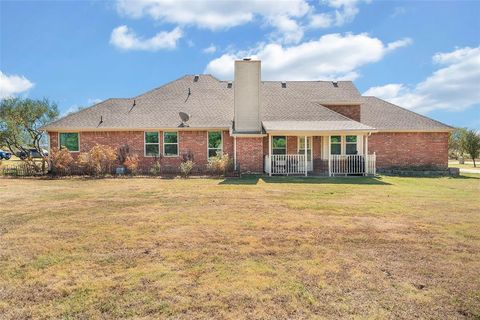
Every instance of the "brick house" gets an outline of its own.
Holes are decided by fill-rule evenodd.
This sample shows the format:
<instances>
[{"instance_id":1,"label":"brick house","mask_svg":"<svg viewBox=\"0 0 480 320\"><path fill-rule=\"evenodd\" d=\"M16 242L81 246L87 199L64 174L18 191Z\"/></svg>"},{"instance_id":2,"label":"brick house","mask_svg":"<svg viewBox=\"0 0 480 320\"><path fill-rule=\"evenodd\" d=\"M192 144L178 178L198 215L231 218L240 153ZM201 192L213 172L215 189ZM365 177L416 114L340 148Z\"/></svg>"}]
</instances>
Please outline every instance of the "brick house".
<instances>
[{"instance_id":1,"label":"brick house","mask_svg":"<svg viewBox=\"0 0 480 320\"><path fill-rule=\"evenodd\" d=\"M51 147L65 146L74 154L87 151L96 144L110 145L116 148L126 145L140 157L141 165L149 166L161 155L161 165L177 168L186 153L192 154L197 165L205 165L209 157L219 152L229 154L233 159L235 167L243 172L278 174L324 175L373 174L378 169L397 167L433 167L446 168L448 164L448 134L454 128L377 98L362 96L351 81L261 81L261 61L246 59L235 62L235 72L234 81L221 81L210 75L188 75L133 98L112 98L58 120L43 128L48 132Z\"/></svg>"}]
</instances>

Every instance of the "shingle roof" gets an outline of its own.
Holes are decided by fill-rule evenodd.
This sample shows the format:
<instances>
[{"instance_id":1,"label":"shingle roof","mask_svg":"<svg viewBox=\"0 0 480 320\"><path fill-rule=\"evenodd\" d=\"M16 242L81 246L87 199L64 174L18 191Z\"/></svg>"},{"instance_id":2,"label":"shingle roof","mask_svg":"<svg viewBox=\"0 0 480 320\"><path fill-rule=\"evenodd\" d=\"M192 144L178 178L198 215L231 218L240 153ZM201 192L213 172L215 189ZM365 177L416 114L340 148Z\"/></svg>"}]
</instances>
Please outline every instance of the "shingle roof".
<instances>
[{"instance_id":1,"label":"shingle roof","mask_svg":"<svg viewBox=\"0 0 480 320\"><path fill-rule=\"evenodd\" d=\"M189 128L230 128L233 119L234 107L233 98L234 90L232 85L229 89L228 81L221 81L210 75L200 75L196 82L193 75L188 75L138 96L127 99L108 99L93 106L62 118L44 127L45 130L135 130L165 128L177 128L182 124L178 112L184 112L190 115ZM362 97L351 81L339 81L335 87L331 81L287 81L284 89L281 81L263 81L261 90L262 98L262 121L338 121L330 125L339 125L343 120L354 128L360 123L348 119L322 106L321 104L362 104L362 124L379 129L399 129L416 128L421 129L439 127L450 128L435 121L371 97ZM403 117L407 119L397 119Z\"/></svg>"},{"instance_id":2,"label":"shingle roof","mask_svg":"<svg viewBox=\"0 0 480 320\"><path fill-rule=\"evenodd\" d=\"M181 123L179 112L184 112L191 115L189 122L190 127L199 128L228 128L233 118L233 89L229 89L215 78L208 75L199 76L197 83L193 81L194 76L186 76L138 96L128 99L110 99L78 112L67 116L49 125L45 129L65 128L80 129L98 129L102 128L117 129L177 128ZM98 125L102 116L103 123ZM135 99L135 107L133 105Z\"/></svg>"},{"instance_id":3,"label":"shingle roof","mask_svg":"<svg viewBox=\"0 0 480 320\"><path fill-rule=\"evenodd\" d=\"M200 75L196 82L193 75L188 75L135 97L128 99L109 99L93 106L62 118L43 128L47 130L69 129L73 130L98 129L137 129L160 128L177 128L181 123L178 112L184 112L191 115L188 125L192 128L230 128L233 118L233 87L228 89L228 81L220 81L210 75ZM315 120L319 113L320 106L314 105L311 101L328 102L332 101L351 103L360 100L360 94L351 81L338 81L338 87L334 87L330 81L311 81L287 82L287 87L283 89L280 81L263 81L262 85L263 113L266 120L284 119L307 120Z\"/></svg>"},{"instance_id":4,"label":"shingle roof","mask_svg":"<svg viewBox=\"0 0 480 320\"><path fill-rule=\"evenodd\" d=\"M367 96L369 97L362 97L361 112L361 122L365 124L376 128L381 131L437 131L446 131L453 130L453 128L447 125L393 104L375 97Z\"/></svg>"}]
</instances>

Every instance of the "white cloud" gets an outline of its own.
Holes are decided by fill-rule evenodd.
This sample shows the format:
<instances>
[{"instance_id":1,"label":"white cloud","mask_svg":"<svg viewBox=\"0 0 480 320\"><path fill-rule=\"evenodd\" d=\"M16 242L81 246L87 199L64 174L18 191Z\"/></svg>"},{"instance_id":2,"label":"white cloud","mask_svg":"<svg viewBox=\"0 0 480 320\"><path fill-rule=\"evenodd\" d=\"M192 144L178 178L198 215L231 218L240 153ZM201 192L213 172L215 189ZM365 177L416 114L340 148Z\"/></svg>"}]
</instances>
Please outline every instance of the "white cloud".
<instances>
[{"instance_id":1,"label":"white cloud","mask_svg":"<svg viewBox=\"0 0 480 320\"><path fill-rule=\"evenodd\" d=\"M310 15L310 19L309 26L312 28L326 28L330 27L333 23L334 19L331 14L321 13L319 14L314 14Z\"/></svg>"},{"instance_id":2,"label":"white cloud","mask_svg":"<svg viewBox=\"0 0 480 320\"><path fill-rule=\"evenodd\" d=\"M409 38L406 38L402 39L389 43L387 47L387 50L392 51L402 47L408 46L412 44L413 42L413 40Z\"/></svg>"},{"instance_id":3,"label":"white cloud","mask_svg":"<svg viewBox=\"0 0 480 320\"><path fill-rule=\"evenodd\" d=\"M378 61L395 48L399 48L400 44L384 44L381 40L371 37L367 34L327 34L317 40L305 42L295 46L285 47L279 44L273 43L261 45L254 49L225 54L220 57L209 62L206 68L205 72L213 74L222 79L233 79L234 60L249 57L262 60L262 78L276 80L307 80L330 79L354 79L358 76L357 69L364 65ZM402 45L409 45L405 40Z\"/></svg>"},{"instance_id":4,"label":"white cloud","mask_svg":"<svg viewBox=\"0 0 480 320\"><path fill-rule=\"evenodd\" d=\"M163 31L150 38L146 39L139 37L125 25L123 25L114 29L111 34L110 43L119 48L126 50L136 50L157 51L163 49L172 49L176 47L178 40L183 36L182 30L178 27L169 32Z\"/></svg>"},{"instance_id":5,"label":"white cloud","mask_svg":"<svg viewBox=\"0 0 480 320\"><path fill-rule=\"evenodd\" d=\"M88 98L87 101L88 105L93 105L98 103L104 100L96 98Z\"/></svg>"},{"instance_id":6,"label":"white cloud","mask_svg":"<svg viewBox=\"0 0 480 320\"><path fill-rule=\"evenodd\" d=\"M333 26L342 26L353 21L356 16L359 12L358 6L360 2L365 2L369 4L370 0L323 0L322 2L334 10L327 12L310 14L309 28L325 28Z\"/></svg>"},{"instance_id":7,"label":"white cloud","mask_svg":"<svg viewBox=\"0 0 480 320\"><path fill-rule=\"evenodd\" d=\"M130 17L139 18L147 16L153 18L154 20L182 25L194 25L198 27L212 30L225 29L241 25L252 21L256 15L265 16L286 15L296 17L304 16L310 8L309 4L304 0L296 0L284 1L278 4L267 1L256 1L252 0L236 1L183 1L161 0L140 1L120 0L117 3L117 10L122 14Z\"/></svg>"},{"instance_id":8,"label":"white cloud","mask_svg":"<svg viewBox=\"0 0 480 320\"><path fill-rule=\"evenodd\" d=\"M207 54L211 54L216 52L217 49L215 45L211 44L210 46L203 49L203 52Z\"/></svg>"},{"instance_id":9,"label":"white cloud","mask_svg":"<svg viewBox=\"0 0 480 320\"><path fill-rule=\"evenodd\" d=\"M268 23L276 29L273 35L276 38L280 41L284 43L296 43L300 42L303 37L304 33L303 27L294 19L286 15L278 15L268 18Z\"/></svg>"},{"instance_id":10,"label":"white cloud","mask_svg":"<svg viewBox=\"0 0 480 320\"><path fill-rule=\"evenodd\" d=\"M275 3L271 1L255 0L203 1L148 0L142 1L118 0L116 4L117 11L122 15L133 18L139 18L148 17L160 23L171 23L181 26L193 26L214 31L226 29L258 21L258 17L267 26L274 28L270 38L283 44L299 43L303 37L306 28L325 28L333 25L340 26L352 21L359 11L358 6L359 2L370 2L370 0L321 0L318 9L312 3L306 0L292 0Z\"/></svg>"},{"instance_id":11,"label":"white cloud","mask_svg":"<svg viewBox=\"0 0 480 320\"><path fill-rule=\"evenodd\" d=\"M403 7L397 6L399 7L395 7L394 10L390 16L391 18L395 18L395 17L403 15L407 13L407 9L404 7Z\"/></svg>"},{"instance_id":12,"label":"white cloud","mask_svg":"<svg viewBox=\"0 0 480 320\"><path fill-rule=\"evenodd\" d=\"M12 97L20 93L27 91L35 85L32 82L23 76L15 75L9 75L5 74L0 70L0 99Z\"/></svg>"},{"instance_id":13,"label":"white cloud","mask_svg":"<svg viewBox=\"0 0 480 320\"><path fill-rule=\"evenodd\" d=\"M423 81L412 87L407 86L403 84L389 84L371 88L364 93L366 95L374 95L399 105L421 112L428 112L436 109L453 110L461 110L480 103L480 92L479 88L480 78L480 47L473 48L467 47L457 49L451 52L434 54L432 61L441 67Z\"/></svg>"}]
</instances>

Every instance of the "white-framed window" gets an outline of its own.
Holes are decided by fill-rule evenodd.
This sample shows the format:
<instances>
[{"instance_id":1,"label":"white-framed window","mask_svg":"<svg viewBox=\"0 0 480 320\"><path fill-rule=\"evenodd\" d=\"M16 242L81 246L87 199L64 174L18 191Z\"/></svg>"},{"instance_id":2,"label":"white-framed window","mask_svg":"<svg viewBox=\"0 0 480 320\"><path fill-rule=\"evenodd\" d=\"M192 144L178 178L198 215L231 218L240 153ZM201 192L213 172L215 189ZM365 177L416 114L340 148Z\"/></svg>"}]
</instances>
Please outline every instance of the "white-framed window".
<instances>
[{"instance_id":1,"label":"white-framed window","mask_svg":"<svg viewBox=\"0 0 480 320\"><path fill-rule=\"evenodd\" d=\"M178 156L179 152L178 139L178 132L174 131L167 131L163 132L163 155L167 157L171 157Z\"/></svg>"},{"instance_id":2,"label":"white-framed window","mask_svg":"<svg viewBox=\"0 0 480 320\"><path fill-rule=\"evenodd\" d=\"M355 135L347 135L345 141L345 151L347 155L354 155L358 153L357 146L357 136Z\"/></svg>"},{"instance_id":3,"label":"white-framed window","mask_svg":"<svg viewBox=\"0 0 480 320\"><path fill-rule=\"evenodd\" d=\"M272 154L275 155L286 155L287 153L287 137L285 136L272 136Z\"/></svg>"},{"instance_id":4,"label":"white-framed window","mask_svg":"<svg viewBox=\"0 0 480 320\"><path fill-rule=\"evenodd\" d=\"M144 132L144 144L145 156L148 157L155 157L160 155L160 150L159 145L160 147L159 138L159 132Z\"/></svg>"},{"instance_id":5,"label":"white-framed window","mask_svg":"<svg viewBox=\"0 0 480 320\"><path fill-rule=\"evenodd\" d=\"M305 137L301 136L299 136L298 139L298 153L303 155L305 152ZM312 137L307 137L307 158L310 162L312 158Z\"/></svg>"},{"instance_id":6,"label":"white-framed window","mask_svg":"<svg viewBox=\"0 0 480 320\"><path fill-rule=\"evenodd\" d=\"M207 139L208 139L208 156L209 158L223 153L223 144L222 131L210 131L206 134L208 135Z\"/></svg>"},{"instance_id":7,"label":"white-framed window","mask_svg":"<svg viewBox=\"0 0 480 320\"><path fill-rule=\"evenodd\" d=\"M338 135L339 136L331 136L330 139L330 146L331 144L330 150L331 148L330 153L333 155L340 155L342 152L342 136Z\"/></svg>"},{"instance_id":8,"label":"white-framed window","mask_svg":"<svg viewBox=\"0 0 480 320\"><path fill-rule=\"evenodd\" d=\"M59 132L59 148L66 148L71 152L79 152L80 150L80 142L79 133L77 132L69 132L65 133L61 132L60 134Z\"/></svg>"}]
</instances>

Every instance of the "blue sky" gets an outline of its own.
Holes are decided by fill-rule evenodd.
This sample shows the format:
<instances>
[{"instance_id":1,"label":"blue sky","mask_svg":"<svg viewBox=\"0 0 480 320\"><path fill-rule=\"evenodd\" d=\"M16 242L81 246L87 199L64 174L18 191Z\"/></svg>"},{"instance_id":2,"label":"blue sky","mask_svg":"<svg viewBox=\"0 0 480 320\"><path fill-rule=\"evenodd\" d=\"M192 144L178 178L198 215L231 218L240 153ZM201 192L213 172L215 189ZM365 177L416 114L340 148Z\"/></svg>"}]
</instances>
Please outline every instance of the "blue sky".
<instances>
[{"instance_id":1,"label":"blue sky","mask_svg":"<svg viewBox=\"0 0 480 320\"><path fill-rule=\"evenodd\" d=\"M281 1L224 1L190 2L157 0L141 2L121 1L0 1L0 96L46 97L58 103L63 114L110 97L132 97L187 74L210 73L222 79L232 79L233 59L249 56L262 59L262 78L275 80L352 79L362 93L378 96L451 125L480 128L480 1L387 1L331 0L308 2L303 0Z\"/></svg>"}]
</instances>

